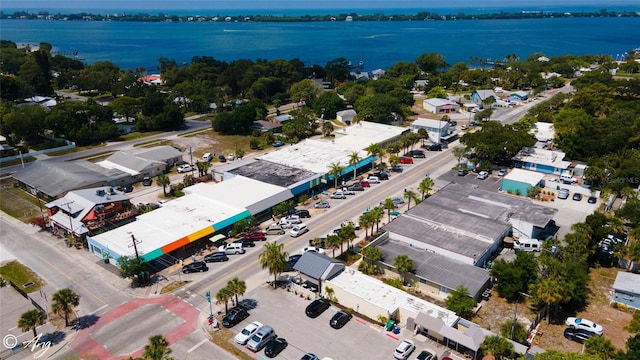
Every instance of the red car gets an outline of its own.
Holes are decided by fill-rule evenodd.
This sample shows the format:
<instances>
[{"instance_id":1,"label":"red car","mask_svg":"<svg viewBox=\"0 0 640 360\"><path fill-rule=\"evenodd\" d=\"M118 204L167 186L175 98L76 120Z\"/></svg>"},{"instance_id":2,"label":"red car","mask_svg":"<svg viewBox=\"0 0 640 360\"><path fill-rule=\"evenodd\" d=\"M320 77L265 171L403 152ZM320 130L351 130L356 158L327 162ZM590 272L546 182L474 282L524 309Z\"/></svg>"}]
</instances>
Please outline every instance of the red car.
<instances>
[{"instance_id":1,"label":"red car","mask_svg":"<svg viewBox=\"0 0 640 360\"><path fill-rule=\"evenodd\" d=\"M400 164L413 164L413 158L409 157L400 157L399 160Z\"/></svg>"},{"instance_id":2,"label":"red car","mask_svg":"<svg viewBox=\"0 0 640 360\"><path fill-rule=\"evenodd\" d=\"M359 183L363 186L361 187L370 187L370 183L366 180L362 180L357 182Z\"/></svg>"},{"instance_id":3,"label":"red car","mask_svg":"<svg viewBox=\"0 0 640 360\"><path fill-rule=\"evenodd\" d=\"M250 234L245 235L244 237L245 239L249 239L253 241L265 241L267 238L265 234L261 231L257 231Z\"/></svg>"}]
</instances>

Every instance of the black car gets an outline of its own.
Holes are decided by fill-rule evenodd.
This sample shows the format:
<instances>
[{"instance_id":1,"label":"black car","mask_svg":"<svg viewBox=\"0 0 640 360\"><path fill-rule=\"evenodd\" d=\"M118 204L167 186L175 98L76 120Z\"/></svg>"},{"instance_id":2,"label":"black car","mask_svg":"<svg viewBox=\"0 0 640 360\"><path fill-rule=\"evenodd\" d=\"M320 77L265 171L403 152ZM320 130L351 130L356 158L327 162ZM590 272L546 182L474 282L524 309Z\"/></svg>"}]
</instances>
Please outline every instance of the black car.
<instances>
[{"instance_id":1,"label":"black car","mask_svg":"<svg viewBox=\"0 0 640 360\"><path fill-rule=\"evenodd\" d=\"M405 157L422 158L426 158L426 156L424 152L420 150L412 150L404 154Z\"/></svg>"},{"instance_id":2,"label":"black car","mask_svg":"<svg viewBox=\"0 0 640 360\"><path fill-rule=\"evenodd\" d=\"M206 263L201 261L197 261L187 265L183 266L182 271L183 273L204 272L208 271L209 269L206 264Z\"/></svg>"},{"instance_id":3,"label":"black car","mask_svg":"<svg viewBox=\"0 0 640 360\"><path fill-rule=\"evenodd\" d=\"M436 360L437 358L437 356L431 352L427 350L424 350L417 356L417 360Z\"/></svg>"},{"instance_id":4,"label":"black car","mask_svg":"<svg viewBox=\"0 0 640 360\"><path fill-rule=\"evenodd\" d=\"M142 181L144 187L145 186L151 186L152 184L152 179L149 177L144 177Z\"/></svg>"},{"instance_id":5,"label":"black car","mask_svg":"<svg viewBox=\"0 0 640 360\"><path fill-rule=\"evenodd\" d=\"M219 162L226 162L227 160L225 156L224 155L220 155L218 156Z\"/></svg>"},{"instance_id":6,"label":"black car","mask_svg":"<svg viewBox=\"0 0 640 360\"><path fill-rule=\"evenodd\" d=\"M305 312L307 316L311 318L315 318L322 314L322 313L330 307L330 302L326 299L322 298L314 301L309 305L306 307Z\"/></svg>"},{"instance_id":7,"label":"black car","mask_svg":"<svg viewBox=\"0 0 640 360\"><path fill-rule=\"evenodd\" d=\"M244 238L244 237L240 239L234 241L234 243L240 243L244 246L242 247L255 247L255 245L254 241L250 238Z\"/></svg>"},{"instance_id":8,"label":"black car","mask_svg":"<svg viewBox=\"0 0 640 360\"><path fill-rule=\"evenodd\" d=\"M352 314L346 311L342 310L340 310L331 318L330 322L330 326L335 329L339 329L343 327L352 317Z\"/></svg>"},{"instance_id":9,"label":"black car","mask_svg":"<svg viewBox=\"0 0 640 360\"><path fill-rule=\"evenodd\" d=\"M597 201L597 197L593 196L590 196L587 201L590 204L595 204Z\"/></svg>"},{"instance_id":10,"label":"black car","mask_svg":"<svg viewBox=\"0 0 640 360\"><path fill-rule=\"evenodd\" d=\"M572 198L575 201L581 201L582 199L582 194L579 193L575 193Z\"/></svg>"},{"instance_id":11,"label":"black car","mask_svg":"<svg viewBox=\"0 0 640 360\"><path fill-rule=\"evenodd\" d=\"M270 358L274 358L288 346L286 339L282 338L276 338L271 340L266 344L264 349L265 355L266 356Z\"/></svg>"},{"instance_id":12,"label":"black car","mask_svg":"<svg viewBox=\"0 0 640 360\"><path fill-rule=\"evenodd\" d=\"M356 184L351 185L347 187L347 190L350 191L364 191L364 187L360 183L356 183Z\"/></svg>"},{"instance_id":13,"label":"black car","mask_svg":"<svg viewBox=\"0 0 640 360\"><path fill-rule=\"evenodd\" d=\"M598 335L594 333L583 329L567 328L564 332L564 337L570 340L571 340L575 341L579 343L583 343L591 337L596 336Z\"/></svg>"},{"instance_id":14,"label":"black car","mask_svg":"<svg viewBox=\"0 0 640 360\"><path fill-rule=\"evenodd\" d=\"M403 167L400 165L395 165L390 168L390 171L395 172L403 172Z\"/></svg>"},{"instance_id":15,"label":"black car","mask_svg":"<svg viewBox=\"0 0 640 360\"><path fill-rule=\"evenodd\" d=\"M219 251L207 255L204 257L204 261L208 263L211 262L225 262L229 260L229 259L225 252L223 251Z\"/></svg>"},{"instance_id":16,"label":"black car","mask_svg":"<svg viewBox=\"0 0 640 360\"><path fill-rule=\"evenodd\" d=\"M388 172L384 171L379 171L372 174L380 180L389 180L389 178L390 174Z\"/></svg>"},{"instance_id":17,"label":"black car","mask_svg":"<svg viewBox=\"0 0 640 360\"><path fill-rule=\"evenodd\" d=\"M126 185L123 186L119 187L118 186L118 190L122 191L124 193L129 193L133 191L133 186L130 184Z\"/></svg>"},{"instance_id":18,"label":"black car","mask_svg":"<svg viewBox=\"0 0 640 360\"><path fill-rule=\"evenodd\" d=\"M222 325L227 328L233 327L249 316L249 313L242 307L235 307L231 309L222 320Z\"/></svg>"},{"instance_id":19,"label":"black car","mask_svg":"<svg viewBox=\"0 0 640 360\"><path fill-rule=\"evenodd\" d=\"M433 144L431 145L423 145L422 147L429 151L442 151L443 147L441 144Z\"/></svg>"},{"instance_id":20,"label":"black car","mask_svg":"<svg viewBox=\"0 0 640 360\"><path fill-rule=\"evenodd\" d=\"M301 218L310 218L311 216L309 211L305 209L302 209L298 210L294 210L296 211L292 214L298 216Z\"/></svg>"}]
</instances>

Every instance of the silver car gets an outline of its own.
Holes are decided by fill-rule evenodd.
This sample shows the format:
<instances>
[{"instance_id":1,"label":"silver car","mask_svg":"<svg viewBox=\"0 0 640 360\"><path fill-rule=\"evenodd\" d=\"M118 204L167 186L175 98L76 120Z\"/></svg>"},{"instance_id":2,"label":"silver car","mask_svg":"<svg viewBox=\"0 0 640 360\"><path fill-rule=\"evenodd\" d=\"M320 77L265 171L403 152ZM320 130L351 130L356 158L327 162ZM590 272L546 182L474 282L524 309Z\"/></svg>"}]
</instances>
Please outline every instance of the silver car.
<instances>
[{"instance_id":1,"label":"silver car","mask_svg":"<svg viewBox=\"0 0 640 360\"><path fill-rule=\"evenodd\" d=\"M331 207L329 202L327 201L319 201L314 204L314 208L329 208Z\"/></svg>"}]
</instances>

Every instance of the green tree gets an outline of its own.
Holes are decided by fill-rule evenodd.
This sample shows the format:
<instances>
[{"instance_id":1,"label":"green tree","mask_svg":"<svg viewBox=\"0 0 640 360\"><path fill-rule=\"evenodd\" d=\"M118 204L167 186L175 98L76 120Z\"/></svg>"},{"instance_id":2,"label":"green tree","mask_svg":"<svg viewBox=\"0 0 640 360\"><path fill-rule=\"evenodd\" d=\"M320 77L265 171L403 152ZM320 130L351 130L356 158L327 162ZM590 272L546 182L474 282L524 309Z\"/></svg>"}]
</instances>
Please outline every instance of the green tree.
<instances>
[{"instance_id":1,"label":"green tree","mask_svg":"<svg viewBox=\"0 0 640 360\"><path fill-rule=\"evenodd\" d=\"M624 329L629 332L632 333L640 333L640 310L635 310L633 314L633 316L630 322Z\"/></svg>"},{"instance_id":2,"label":"green tree","mask_svg":"<svg viewBox=\"0 0 640 360\"><path fill-rule=\"evenodd\" d=\"M322 92L322 89L318 85L313 79L304 79L292 85L289 90L290 95L292 100L297 103L304 103L306 106L313 107L315 101Z\"/></svg>"},{"instance_id":3,"label":"green tree","mask_svg":"<svg viewBox=\"0 0 640 360\"><path fill-rule=\"evenodd\" d=\"M547 324L551 323L550 322L550 310L552 306L564 300L564 289L563 282L548 277L546 278L541 278L535 285L535 297L540 300L547 304Z\"/></svg>"},{"instance_id":4,"label":"green tree","mask_svg":"<svg viewBox=\"0 0 640 360\"><path fill-rule=\"evenodd\" d=\"M234 277L232 280L228 281L226 288L227 286L227 288L235 298L235 303L238 304L238 296L240 296L244 295L247 289L246 282L242 280L241 281L238 277Z\"/></svg>"},{"instance_id":5,"label":"green tree","mask_svg":"<svg viewBox=\"0 0 640 360\"><path fill-rule=\"evenodd\" d=\"M376 206L369 211L372 215L372 219L375 221L376 225L376 232L378 232L380 223L380 221L381 223L384 216L384 208L379 206Z\"/></svg>"},{"instance_id":6,"label":"green tree","mask_svg":"<svg viewBox=\"0 0 640 360\"><path fill-rule=\"evenodd\" d=\"M149 343L144 346L143 359L148 360L173 360L173 357L169 356L172 352L168 340L161 335L154 335L149 338Z\"/></svg>"},{"instance_id":7,"label":"green tree","mask_svg":"<svg viewBox=\"0 0 640 360\"><path fill-rule=\"evenodd\" d=\"M610 339L600 336L593 336L585 341L584 346L584 352L587 354L594 355L598 356L601 360L608 360L613 358L616 353L616 349L612 344Z\"/></svg>"},{"instance_id":8,"label":"green tree","mask_svg":"<svg viewBox=\"0 0 640 360\"><path fill-rule=\"evenodd\" d=\"M336 188L337 190L338 184L338 179L342 173L344 169L345 168L339 164L341 163L337 162L336 163L332 163L328 166L330 167L329 174L333 176L334 178L334 188Z\"/></svg>"},{"instance_id":9,"label":"green tree","mask_svg":"<svg viewBox=\"0 0 640 360\"><path fill-rule=\"evenodd\" d=\"M407 198L407 210L411 209L410 208L411 202L413 199L415 203L416 201L417 203L418 199L414 191L413 191L409 189L403 193L403 196L406 200Z\"/></svg>"},{"instance_id":10,"label":"green tree","mask_svg":"<svg viewBox=\"0 0 640 360\"><path fill-rule=\"evenodd\" d=\"M225 308L225 315L228 311L228 302L233 298L233 294L231 290L227 287L222 287L216 294L216 303L219 304L224 304Z\"/></svg>"},{"instance_id":11,"label":"green tree","mask_svg":"<svg viewBox=\"0 0 640 360\"><path fill-rule=\"evenodd\" d=\"M379 270L376 264L376 262L382 259L382 253L379 248L371 246L367 246L362 249L362 254L365 260L359 264L359 270L366 274L372 275L377 274Z\"/></svg>"},{"instance_id":12,"label":"green tree","mask_svg":"<svg viewBox=\"0 0 640 360\"><path fill-rule=\"evenodd\" d=\"M142 284L142 277L139 276L146 271L146 264L138 259L133 257L127 256L122 256L118 258L119 271L119 275L123 278L129 278L136 281L138 284Z\"/></svg>"},{"instance_id":13,"label":"green tree","mask_svg":"<svg viewBox=\"0 0 640 360\"><path fill-rule=\"evenodd\" d=\"M507 321L500 325L500 332L503 337L511 339L519 343L524 343L528 336L528 333L526 329L523 324L514 319L508 319Z\"/></svg>"},{"instance_id":14,"label":"green tree","mask_svg":"<svg viewBox=\"0 0 640 360\"><path fill-rule=\"evenodd\" d=\"M511 355L514 351L513 345L505 338L501 336L495 335L487 336L481 345L480 348L483 354L488 355L493 355L499 358Z\"/></svg>"},{"instance_id":15,"label":"green tree","mask_svg":"<svg viewBox=\"0 0 640 360\"><path fill-rule=\"evenodd\" d=\"M424 53L417 58L415 62L417 63L421 70L427 73L433 74L437 73L438 69L446 68L448 65L445 61L443 56L439 54L435 53Z\"/></svg>"},{"instance_id":16,"label":"green tree","mask_svg":"<svg viewBox=\"0 0 640 360\"><path fill-rule=\"evenodd\" d=\"M418 189L420 191L421 195L421 199L424 200L428 195L429 197L429 193L435 184L433 180L429 177L424 177L419 184Z\"/></svg>"},{"instance_id":17,"label":"green tree","mask_svg":"<svg viewBox=\"0 0 640 360\"><path fill-rule=\"evenodd\" d=\"M332 250L332 257L335 257L335 250L342 246L342 239L336 234L328 234L325 240L325 246L327 250Z\"/></svg>"},{"instance_id":18,"label":"green tree","mask_svg":"<svg viewBox=\"0 0 640 360\"><path fill-rule=\"evenodd\" d=\"M439 86L435 86L428 91L426 95L426 98L442 98L446 99L448 95L446 91L443 87Z\"/></svg>"},{"instance_id":19,"label":"green tree","mask_svg":"<svg viewBox=\"0 0 640 360\"><path fill-rule=\"evenodd\" d=\"M474 149L479 158L483 160L487 160L494 163L503 163L510 162L513 157L524 147L529 147L534 145L536 141L534 137L526 130L517 130L511 125L503 125L496 121L486 123L481 130L464 134L459 140L469 148Z\"/></svg>"},{"instance_id":20,"label":"green tree","mask_svg":"<svg viewBox=\"0 0 640 360\"><path fill-rule=\"evenodd\" d=\"M372 143L364 149L367 153L368 156L372 156L381 157L383 153L383 151L379 144L373 143ZM371 167L372 171L375 165L375 161L372 161L372 169Z\"/></svg>"},{"instance_id":21,"label":"green tree","mask_svg":"<svg viewBox=\"0 0 640 360\"><path fill-rule=\"evenodd\" d=\"M391 198L386 198L383 203L383 209L388 211L387 212L388 218L388 222L391 222L391 217L390 219L391 213L391 211L395 211L396 207L396 205Z\"/></svg>"},{"instance_id":22,"label":"green tree","mask_svg":"<svg viewBox=\"0 0 640 360\"><path fill-rule=\"evenodd\" d=\"M269 273L274 276L274 281L273 283L274 289L277 285L277 278L279 274L286 270L289 254L284 251L284 244L275 243L265 243L263 249L262 253L259 254L259 258L261 265L262 269L268 269Z\"/></svg>"},{"instance_id":23,"label":"green tree","mask_svg":"<svg viewBox=\"0 0 640 360\"><path fill-rule=\"evenodd\" d=\"M157 176L156 179L157 184L162 186L163 188L163 193L166 198L167 195L166 188L169 184L170 186L170 178L165 174L161 174Z\"/></svg>"},{"instance_id":24,"label":"green tree","mask_svg":"<svg viewBox=\"0 0 640 360\"><path fill-rule=\"evenodd\" d=\"M68 288L65 288L60 290L53 294L52 299L52 303L51 307L53 312L60 315L63 315L65 320L65 326L69 326L69 315L73 310L73 309L79 305L80 296L72 290Z\"/></svg>"},{"instance_id":25,"label":"green tree","mask_svg":"<svg viewBox=\"0 0 640 360\"><path fill-rule=\"evenodd\" d=\"M22 313L18 321L17 326L23 331L32 330L35 338L37 335L36 328L39 326L44 324L46 319L46 314L36 309L33 309Z\"/></svg>"},{"instance_id":26,"label":"green tree","mask_svg":"<svg viewBox=\"0 0 640 360\"><path fill-rule=\"evenodd\" d=\"M456 158L457 162L457 166L459 169L461 162L462 158L466 157L467 151L468 151L466 147L461 146L457 146L452 149L452 155Z\"/></svg>"},{"instance_id":27,"label":"green tree","mask_svg":"<svg viewBox=\"0 0 640 360\"><path fill-rule=\"evenodd\" d=\"M401 274L403 281L404 285L405 284L407 283L406 278L406 274L411 271L413 270L413 261L406 255L398 255L394 260L394 266L399 273Z\"/></svg>"},{"instance_id":28,"label":"green tree","mask_svg":"<svg viewBox=\"0 0 640 360\"><path fill-rule=\"evenodd\" d=\"M464 285L460 285L458 288L450 292L448 296L445 300L446 308L456 313L457 315L467 319L473 314L473 310L478 303L473 298L468 295L468 291Z\"/></svg>"},{"instance_id":29,"label":"green tree","mask_svg":"<svg viewBox=\"0 0 640 360\"><path fill-rule=\"evenodd\" d=\"M515 260L511 262L507 262L501 259L494 262L490 271L491 275L498 279L498 283L496 287L497 292L503 297L511 301L517 301L520 297L520 292L525 291L530 283L534 281L537 277L538 269L538 264L534 255L528 252L518 252Z\"/></svg>"},{"instance_id":30,"label":"green tree","mask_svg":"<svg viewBox=\"0 0 640 360\"><path fill-rule=\"evenodd\" d=\"M349 156L349 165L353 166L353 176L354 180L356 178L356 174L357 168L356 166L361 159L358 151L353 151Z\"/></svg>"},{"instance_id":31,"label":"green tree","mask_svg":"<svg viewBox=\"0 0 640 360\"><path fill-rule=\"evenodd\" d=\"M323 136L330 136L335 130L335 128L332 122L327 120L324 120L322 124L322 130Z\"/></svg>"}]
</instances>

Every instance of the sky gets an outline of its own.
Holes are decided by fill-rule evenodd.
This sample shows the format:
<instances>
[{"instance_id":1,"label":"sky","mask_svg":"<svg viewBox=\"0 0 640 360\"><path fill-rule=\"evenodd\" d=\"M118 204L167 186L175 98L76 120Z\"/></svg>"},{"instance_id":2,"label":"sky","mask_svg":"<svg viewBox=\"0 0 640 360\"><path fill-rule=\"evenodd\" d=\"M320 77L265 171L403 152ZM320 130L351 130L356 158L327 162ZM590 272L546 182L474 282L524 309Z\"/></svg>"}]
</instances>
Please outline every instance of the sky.
<instances>
[{"instance_id":1,"label":"sky","mask_svg":"<svg viewBox=\"0 0 640 360\"><path fill-rule=\"evenodd\" d=\"M603 6L601 7L627 5L638 8L638 0L447 0L402 0L398 1L380 0L237 0L54 0L3 0L0 9L23 9L27 10L50 9L76 9L89 10L93 9L148 10L160 9L165 10L177 9L181 10L198 9L279 9L287 8L302 9L363 9L390 8L394 9L405 8L453 8L458 7L465 8L518 7L529 6L538 9L548 6L558 7L563 5L572 6Z\"/></svg>"}]
</instances>

